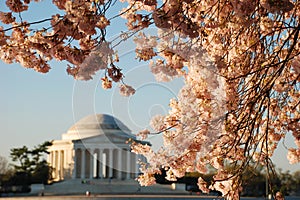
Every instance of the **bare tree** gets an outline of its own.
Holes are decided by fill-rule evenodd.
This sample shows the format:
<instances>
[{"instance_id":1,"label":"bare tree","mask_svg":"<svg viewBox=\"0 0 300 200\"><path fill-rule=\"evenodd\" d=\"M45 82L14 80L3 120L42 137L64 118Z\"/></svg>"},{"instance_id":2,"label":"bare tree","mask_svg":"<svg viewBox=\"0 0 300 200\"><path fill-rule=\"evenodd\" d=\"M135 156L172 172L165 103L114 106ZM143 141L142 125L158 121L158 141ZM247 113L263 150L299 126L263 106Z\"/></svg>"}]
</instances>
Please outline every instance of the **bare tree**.
<instances>
[{"instance_id":1,"label":"bare tree","mask_svg":"<svg viewBox=\"0 0 300 200\"><path fill-rule=\"evenodd\" d=\"M8 170L8 162L6 158L2 156L0 156L0 174L5 174Z\"/></svg>"}]
</instances>

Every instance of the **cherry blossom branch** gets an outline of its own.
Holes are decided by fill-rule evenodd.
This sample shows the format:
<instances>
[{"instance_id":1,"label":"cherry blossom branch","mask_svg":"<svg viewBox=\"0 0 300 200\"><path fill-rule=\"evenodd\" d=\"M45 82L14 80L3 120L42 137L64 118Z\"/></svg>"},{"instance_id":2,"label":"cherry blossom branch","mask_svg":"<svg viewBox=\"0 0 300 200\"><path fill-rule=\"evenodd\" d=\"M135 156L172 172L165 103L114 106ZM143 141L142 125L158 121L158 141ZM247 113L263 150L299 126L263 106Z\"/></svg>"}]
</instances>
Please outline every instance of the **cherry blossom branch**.
<instances>
[{"instance_id":1,"label":"cherry blossom branch","mask_svg":"<svg viewBox=\"0 0 300 200\"><path fill-rule=\"evenodd\" d=\"M48 19L38 20L40 21L30 22L31 23L26 22L25 24L23 23L19 25L11 27L6 29L0 30L0 32L4 32L15 29L16 28L18 28L31 25L38 24L45 22L50 21L53 19L51 18L46 18Z\"/></svg>"}]
</instances>

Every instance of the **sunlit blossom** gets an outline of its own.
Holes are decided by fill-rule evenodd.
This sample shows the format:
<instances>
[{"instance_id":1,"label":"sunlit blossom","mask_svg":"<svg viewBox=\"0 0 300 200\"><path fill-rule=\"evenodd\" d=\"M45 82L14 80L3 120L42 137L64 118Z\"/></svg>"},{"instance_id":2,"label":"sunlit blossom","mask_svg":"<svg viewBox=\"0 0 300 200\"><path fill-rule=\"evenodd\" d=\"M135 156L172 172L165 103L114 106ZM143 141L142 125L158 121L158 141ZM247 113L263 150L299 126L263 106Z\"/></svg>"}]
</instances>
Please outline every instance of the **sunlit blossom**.
<instances>
[{"instance_id":1,"label":"sunlit blossom","mask_svg":"<svg viewBox=\"0 0 300 200\"><path fill-rule=\"evenodd\" d=\"M130 96L134 94L135 93L135 89L132 87L128 85L122 84L122 86L121 84L119 88L120 90L120 94L124 96Z\"/></svg>"}]
</instances>

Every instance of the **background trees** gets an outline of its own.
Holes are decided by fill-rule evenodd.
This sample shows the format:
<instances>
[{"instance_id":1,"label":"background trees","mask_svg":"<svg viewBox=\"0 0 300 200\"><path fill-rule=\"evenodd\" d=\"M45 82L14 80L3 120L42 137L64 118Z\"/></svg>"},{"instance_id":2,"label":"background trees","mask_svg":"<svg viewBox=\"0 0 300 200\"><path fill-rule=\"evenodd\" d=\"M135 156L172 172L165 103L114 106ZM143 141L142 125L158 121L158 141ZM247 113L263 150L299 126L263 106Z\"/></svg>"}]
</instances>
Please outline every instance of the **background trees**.
<instances>
[{"instance_id":1,"label":"background trees","mask_svg":"<svg viewBox=\"0 0 300 200\"><path fill-rule=\"evenodd\" d=\"M204 179L199 179L199 187L204 191L208 191L208 187L218 190L230 199L237 199L239 195L244 171L252 160L266 167L268 172L272 172L271 158L279 142L289 135L294 137L296 147L289 148L288 158L291 163L298 163L300 159L300 138L299 134L300 106L299 82L300 78L299 26L299 0L257 0L253 1L221 0L165 0L161 1L151 0L127 0L120 12L108 18L108 13L117 1L56 0L52 2L61 11L48 18L33 22L28 22L22 18L22 13L29 8L31 1L6 0L9 11L0 13L0 19L4 25L0 29L0 58L8 63L16 62L25 67L44 73L48 72L50 68L49 62L54 59L68 62L67 72L76 79L90 80L97 70L104 70L105 74L102 78L102 84L105 89L111 88L114 81L120 83L120 93L126 96L134 94L135 90L125 83L121 68L117 66L120 56L113 50L116 45L134 35L137 60L149 62L151 72L161 81L168 81L176 77L183 77L185 84L179 93L177 99L170 100L170 111L168 115L155 117L151 123L153 130L141 131L140 136L145 139L151 132L163 134L164 147L154 152L150 147L134 143L132 147L133 151L144 155L149 163L144 165L143 172L139 179L142 186L155 183L154 174L159 173L161 168L167 169L167 177L170 181L183 176L186 172L195 171L205 174L211 166L217 171L210 187ZM119 16L124 17L127 21L128 30L112 41L107 41L106 34L107 27L113 24L113 19ZM157 27L157 34L147 35L142 32L151 27ZM49 22L46 26L33 27L33 25Z\"/></svg>"},{"instance_id":2,"label":"background trees","mask_svg":"<svg viewBox=\"0 0 300 200\"><path fill-rule=\"evenodd\" d=\"M259 197L266 196L266 192L270 193L279 191L286 196L298 196L300 193L299 183L300 179L299 174L300 170L293 173L289 171L284 172L280 169L276 169L271 176L267 174L265 168L262 166L256 167L252 165L248 165L241 176L242 180L242 187L241 196L251 197ZM161 169L162 174L156 174L155 177L157 183L164 184L179 183L186 184L186 190L193 192L201 192L197 185L199 176L200 177L209 183L215 180L213 178L217 171L213 170L206 174L202 174L195 172L186 173L184 177L180 178L175 181L168 181L164 178L167 176L165 169ZM212 192L214 193L215 191L210 190L210 194ZM266 177L270 176L269 179ZM232 170L231 168L227 170ZM268 186L268 189L265 188Z\"/></svg>"},{"instance_id":3,"label":"background trees","mask_svg":"<svg viewBox=\"0 0 300 200\"><path fill-rule=\"evenodd\" d=\"M52 179L51 178L51 169L48 165L47 161L46 161L44 156L48 153L47 148L52 145L52 143L48 141L45 142L35 147L31 150L24 146L20 148L15 148L11 149L11 155L12 161L14 161L18 163L13 165L14 166L15 174L18 174L27 177L27 180L28 184L35 183L40 183L47 184L48 180Z\"/></svg>"},{"instance_id":4,"label":"background trees","mask_svg":"<svg viewBox=\"0 0 300 200\"><path fill-rule=\"evenodd\" d=\"M30 185L36 183L40 183L47 184L50 179L51 181L51 168L48 164L45 159L45 154L48 154L47 149L52 143L47 141L35 147L31 150L24 146L19 148L15 148L11 149L11 157L14 162L13 164L9 164L14 168L8 168L7 160L1 156L0 166L5 166L0 174L0 193L19 192L30 192ZM12 186L16 187L13 191Z\"/></svg>"},{"instance_id":5,"label":"background trees","mask_svg":"<svg viewBox=\"0 0 300 200\"><path fill-rule=\"evenodd\" d=\"M276 187L279 187L279 189L283 194L294 195L299 195L300 191L299 182L300 179L299 175L300 171L297 171L293 173L288 172L290 171L282 172L280 169L278 172L278 179L280 180L280 184Z\"/></svg>"}]
</instances>

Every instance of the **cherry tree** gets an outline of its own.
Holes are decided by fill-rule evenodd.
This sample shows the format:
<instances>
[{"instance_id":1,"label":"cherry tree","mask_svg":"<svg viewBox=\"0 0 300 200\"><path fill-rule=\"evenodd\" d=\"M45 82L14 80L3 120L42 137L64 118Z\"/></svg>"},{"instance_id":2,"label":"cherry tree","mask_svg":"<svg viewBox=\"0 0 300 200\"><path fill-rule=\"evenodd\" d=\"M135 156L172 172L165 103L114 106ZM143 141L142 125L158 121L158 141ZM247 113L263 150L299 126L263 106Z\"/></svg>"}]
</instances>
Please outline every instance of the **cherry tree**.
<instances>
[{"instance_id":1,"label":"cherry tree","mask_svg":"<svg viewBox=\"0 0 300 200\"><path fill-rule=\"evenodd\" d=\"M23 67L30 68L42 73L47 73L50 69L50 60L68 61L67 72L76 79L90 80L98 70L104 70L105 74L102 78L102 85L105 90L111 88L113 83L120 83L120 93L127 96L135 93L135 89L126 84L121 69L117 64L119 57L111 42L107 40L107 26L113 26L114 18L121 17L125 19L128 30L120 34L119 43L132 36L136 46L136 58L142 62L148 62L151 71L158 81L168 81L178 77L183 77L185 83L177 98L170 100L170 110L167 116L155 116L150 123L154 130L143 130L138 135L145 140L149 134L162 134L164 143L163 147L156 151L149 146L132 142L132 151L143 155L148 159L141 169L143 173L138 179L141 185L150 185L155 183L154 174L159 173L162 167L167 171L167 179L172 180L184 176L186 172L199 172L206 175L212 167L216 173L210 185L200 177L197 184L204 193L211 189L218 190L228 199L238 199L241 188L241 176L249 163L266 166L269 172L273 171L271 158L279 142L289 135L294 137L296 148L289 148L287 156L291 164L300 162L300 83L299 26L300 6L298 0L164 0L120 0L124 7L110 19L108 15L117 0L52 0L60 11L46 19L30 22L23 19L22 14L31 6L32 0L5 0L10 12L0 12L0 21L4 24L0 28L0 58L7 63L20 63ZM158 33L146 34L146 29L155 27ZM50 22L50 27L32 28L46 22Z\"/></svg>"}]
</instances>

